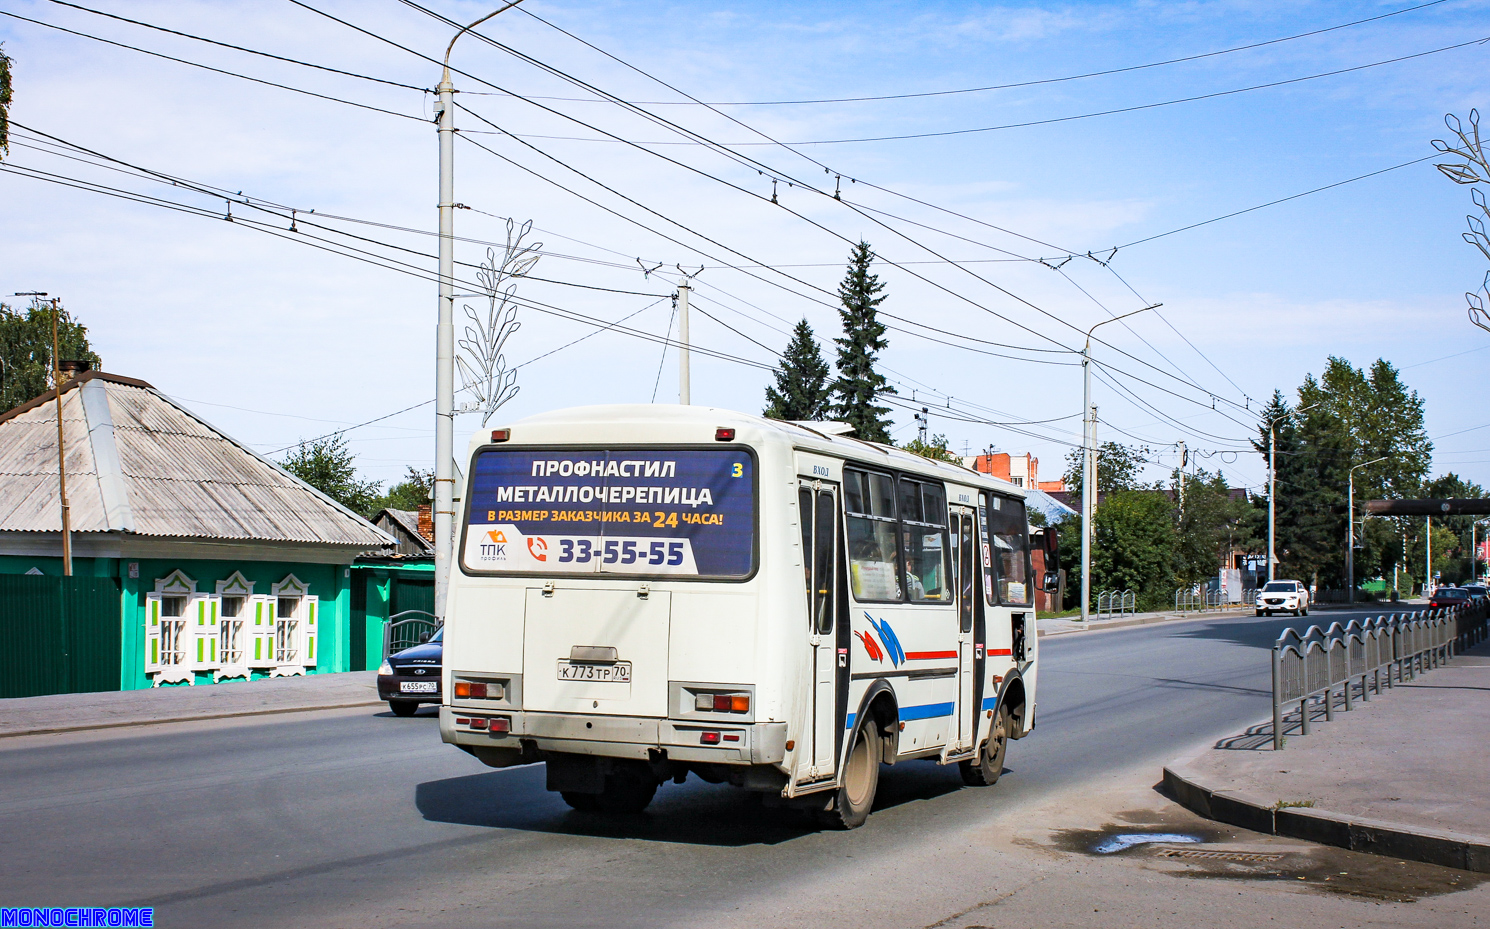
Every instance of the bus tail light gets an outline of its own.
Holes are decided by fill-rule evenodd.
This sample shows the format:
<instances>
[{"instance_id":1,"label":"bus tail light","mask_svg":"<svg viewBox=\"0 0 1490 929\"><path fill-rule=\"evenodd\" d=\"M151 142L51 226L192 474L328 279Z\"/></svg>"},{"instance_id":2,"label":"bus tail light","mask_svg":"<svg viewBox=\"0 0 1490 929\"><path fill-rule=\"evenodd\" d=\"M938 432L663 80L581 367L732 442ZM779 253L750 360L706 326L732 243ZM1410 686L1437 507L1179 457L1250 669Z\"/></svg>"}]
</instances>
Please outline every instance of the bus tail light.
<instances>
[{"instance_id":1,"label":"bus tail light","mask_svg":"<svg viewBox=\"0 0 1490 929\"><path fill-rule=\"evenodd\" d=\"M488 718L480 717L471 718L471 728L474 730L487 730L490 722Z\"/></svg>"},{"instance_id":2,"label":"bus tail light","mask_svg":"<svg viewBox=\"0 0 1490 929\"><path fill-rule=\"evenodd\" d=\"M730 442L734 441L736 434L736 429L728 427L717 427L715 435L716 441L726 442Z\"/></svg>"},{"instance_id":3,"label":"bus tail light","mask_svg":"<svg viewBox=\"0 0 1490 929\"><path fill-rule=\"evenodd\" d=\"M498 429L491 432L491 441L494 443L507 442L510 438L510 429Z\"/></svg>"},{"instance_id":4,"label":"bus tail light","mask_svg":"<svg viewBox=\"0 0 1490 929\"><path fill-rule=\"evenodd\" d=\"M489 724L489 731L493 733L509 733L511 728L509 717L495 717L490 719Z\"/></svg>"},{"instance_id":5,"label":"bus tail light","mask_svg":"<svg viewBox=\"0 0 1490 929\"><path fill-rule=\"evenodd\" d=\"M709 693L701 693L696 695L695 706L696 711L705 712L745 713L750 711L751 698L749 694Z\"/></svg>"},{"instance_id":6,"label":"bus tail light","mask_svg":"<svg viewBox=\"0 0 1490 929\"><path fill-rule=\"evenodd\" d=\"M703 731L700 736L700 740L701 744L712 745L716 745L720 743L721 739L721 733L717 731Z\"/></svg>"}]
</instances>

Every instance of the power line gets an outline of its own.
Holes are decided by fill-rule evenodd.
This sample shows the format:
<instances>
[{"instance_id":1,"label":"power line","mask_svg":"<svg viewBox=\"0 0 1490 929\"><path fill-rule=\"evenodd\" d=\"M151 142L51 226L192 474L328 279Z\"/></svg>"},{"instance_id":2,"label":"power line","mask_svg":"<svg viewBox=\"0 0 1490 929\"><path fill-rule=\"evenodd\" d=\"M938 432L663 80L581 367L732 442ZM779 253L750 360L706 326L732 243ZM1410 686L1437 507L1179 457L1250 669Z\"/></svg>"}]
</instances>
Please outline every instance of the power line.
<instances>
[{"instance_id":1,"label":"power line","mask_svg":"<svg viewBox=\"0 0 1490 929\"><path fill-rule=\"evenodd\" d=\"M1135 65L1059 77L949 90L836 98L753 101L718 101L701 104L708 106L778 106L885 101L968 94L1045 85L1132 72L1175 64L1184 63L1255 49L1328 33L1381 20L1438 5L1448 0L1432 0L1418 5L1350 22L1273 39L1192 55ZM631 101L640 105L690 105L694 101ZM607 102L580 98L534 97L540 99L576 102ZM560 28L523 7L520 12L556 29Z\"/></svg>"},{"instance_id":2,"label":"power line","mask_svg":"<svg viewBox=\"0 0 1490 929\"><path fill-rule=\"evenodd\" d=\"M233 222L263 233L436 283L439 277L407 263L336 243L302 232L292 233L244 217L233 217ZM8 163L0 163L0 171L140 203L164 208L197 216L221 220L227 218L215 212L137 193ZM616 326L575 311L542 303L527 297L515 296L514 301L534 311L594 326L610 326L620 333L659 343L665 340L645 331ZM690 346L692 351L708 356L770 371L771 365L694 344ZM457 283L474 288L478 284L457 279Z\"/></svg>"},{"instance_id":3,"label":"power line","mask_svg":"<svg viewBox=\"0 0 1490 929\"><path fill-rule=\"evenodd\" d=\"M412 115L315 92L202 64L51 24L0 9L0 14L5 16L116 47L190 66L215 73L277 88L312 97L415 121L424 122L422 117Z\"/></svg>"},{"instance_id":4,"label":"power line","mask_svg":"<svg viewBox=\"0 0 1490 929\"><path fill-rule=\"evenodd\" d=\"M67 7L99 16L233 50L300 66L329 72L368 81L424 93L430 91L426 88L313 63L239 46L93 9L63 0L48 0L57 5Z\"/></svg>"},{"instance_id":5,"label":"power line","mask_svg":"<svg viewBox=\"0 0 1490 929\"><path fill-rule=\"evenodd\" d=\"M835 190L834 198L843 202L852 210L865 218L870 220L888 231L900 236L907 241L924 249L934 255L945 260L949 263L975 278L1007 295L1016 300L1040 312L1054 320L1079 332L1079 328L1030 302L1021 298L980 275L977 274L957 263L946 259L922 243L916 241L898 230L894 229L886 224L866 215L864 209L859 208L851 202L843 201ZM1060 345L1058 341L1050 338L1050 337L1023 326L1011 319L969 299L962 295L948 289L908 269L903 267L893 260L887 259L883 259L887 263L900 268L921 280L951 295L967 301L980 308L1010 323L1026 330L1055 344ZM594 88L590 85L561 71L514 50L503 44L487 37L478 32L471 33L491 45L517 57L522 60L527 61L551 73L584 87L598 90L598 88ZM673 91L688 96L690 99L697 100L682 91L648 73L601 49L586 41L575 36L561 29L560 31L574 39L618 62L634 71L647 77L655 81ZM711 143L696 134L677 126L668 121L662 120L635 107L628 107L631 109L654 120L665 124L690 137L701 140L717 150L717 143ZM763 200L763 196L745 190L737 185L731 183L720 178L715 177L690 166L682 165L674 160L664 156L660 156L671 163L703 175L732 187L751 196L755 196ZM834 235L846 242L850 241L848 239L831 230L796 211L787 208L789 212L801 219L832 235ZM411 7L450 24L454 24L453 22L430 11L411 0L402 0L400 1ZM725 114L720 114L731 121L769 140L777 142L768 135L743 123L739 120ZM1214 399L1218 399L1218 395L1211 391L1208 391L1186 375L1181 381L1188 380L1189 385L1205 393ZM1117 348L1107 343L1103 342L1102 344L1106 344L1128 357L1146 366L1153 368L1157 371L1161 370L1149 363ZM802 153L795 153L816 165L823 168L826 172L833 173L829 167ZM804 188L820 194L827 197L826 191L819 190L813 186L804 183L799 180L796 183L801 183ZM499 127L470 110L469 106L464 108L467 112L471 112L484 122L486 122L495 129L502 131ZM539 149L509 133L506 134L518 140L519 142L551 158L553 156L548 156ZM636 143L631 143L627 140L624 140L609 133L604 133L617 141L622 141L633 145ZM619 103L624 102L607 93L607 98ZM579 120L567 117L582 125L588 125ZM1239 408L1243 408L1243 404L1232 404ZM773 194L772 200L773 204L777 202L776 198ZM789 145L782 144L789 150L791 150ZM1069 351L1069 347L1061 346ZM1167 376L1171 376L1167 372L1163 372ZM299 2L299 0L293 0L293 2ZM885 191L893 194L893 191ZM754 163L760 165L759 161ZM1050 243L1039 243L1048 245ZM1013 254L1011 253L1005 252L1005 254ZM885 190L883 187L878 189ZM889 215L893 216L893 214L882 214ZM549 109L544 106L543 109ZM906 198L910 200L915 198ZM873 211L877 213L882 211ZM904 222L909 220L900 220ZM761 165L763 168L767 166ZM894 218L900 219L898 216ZM1001 230L1006 232L1009 230Z\"/></svg>"},{"instance_id":6,"label":"power line","mask_svg":"<svg viewBox=\"0 0 1490 929\"><path fill-rule=\"evenodd\" d=\"M734 148L776 145L803 146L848 144L940 138L1041 126L1135 112L1213 99L1352 73L1420 58L1488 42L1490 35L1458 43L1408 55L1330 71L1214 92L1155 102L1108 109L1094 112L989 126L927 132L868 137L804 140L795 140L787 143L734 141L713 144ZM647 141L634 144L642 145L697 144ZM604 139L572 137L569 141L608 141Z\"/></svg>"},{"instance_id":7,"label":"power line","mask_svg":"<svg viewBox=\"0 0 1490 929\"><path fill-rule=\"evenodd\" d=\"M508 133L499 126L486 119L468 107L462 108L482 121L538 154L571 171L578 174L582 177L637 206L665 221L683 228L681 224L645 206L634 199L624 195L565 163L539 148L512 134ZM470 34L489 44L550 73L596 92L605 93L599 89L575 77L515 50L475 30L471 30ZM1038 337L1060 346L1060 342L1043 333L1017 322L1009 317L951 290L926 278L907 268L902 267L901 270L953 296L970 303L999 318ZM635 107L627 107L634 112L659 124L664 125L684 135L695 139L707 145L712 149L735 160L739 160L737 155L729 151L689 130ZM333 20L357 31L427 60L435 61L427 56L408 48L370 31L357 26L323 11L318 10L299 0L290 0L295 4ZM723 184L747 195L763 201L765 196L748 190L736 184L697 168L659 154L654 152L648 152L676 166ZM1052 319L1075 330L1080 331L1077 327L1047 311L990 281L962 266L952 262L955 266L979 280L1012 298L1048 316ZM519 95L513 95L545 111L576 123L592 130L600 132L615 140L647 151L634 143L600 129L574 117L554 110ZM868 215L864 211L857 208L852 204L848 204L850 208L863 217L910 242L923 248L935 255L945 258L923 244L916 241L903 233ZM813 220L799 212L786 207L778 202L773 195L772 202L782 206L799 219L812 225L819 229L845 241L849 243L849 239ZM407 5L448 24L460 25L409 0L400 0ZM1116 351L1148 367L1172 377L1168 372L1164 372L1150 363L1136 357L1114 346L1110 346ZM458 69L452 69L494 89L501 90L505 89L493 84L489 81ZM729 251L742 257L747 257L735 250L727 247L701 234L688 230L694 234L717 246L724 247ZM1215 393L1204 388L1192 382L1188 385L1206 394L1214 400L1221 399L1225 402L1231 402L1218 397ZM753 164L758 165L763 174L769 171L773 178L780 176L778 171L751 160ZM802 184L804 188L824 196L828 196L827 192L805 184L798 180L790 183ZM626 105L624 102L610 94L605 94L608 98L621 105ZM469 138L466 139L493 154L498 154L482 145ZM530 170L500 155L496 155L525 170ZM888 264L899 267L895 262L889 259L884 259ZM803 155L803 157L821 166L821 164L808 156ZM791 277L778 269L772 269L785 276ZM830 168L823 166L825 171L832 173ZM1242 404L1233 404L1241 409ZM758 130L751 130L763 135ZM1096 340L1105 344L1109 344L1100 340ZM1061 347L1070 350L1068 346ZM835 199L842 199L836 196ZM812 288L820 290L822 288Z\"/></svg>"},{"instance_id":8,"label":"power line","mask_svg":"<svg viewBox=\"0 0 1490 929\"><path fill-rule=\"evenodd\" d=\"M1244 209L1136 240L1117 247L1119 249L1125 249L1238 216L1373 177L1440 157L1438 153L1426 156L1381 169Z\"/></svg>"}]
</instances>

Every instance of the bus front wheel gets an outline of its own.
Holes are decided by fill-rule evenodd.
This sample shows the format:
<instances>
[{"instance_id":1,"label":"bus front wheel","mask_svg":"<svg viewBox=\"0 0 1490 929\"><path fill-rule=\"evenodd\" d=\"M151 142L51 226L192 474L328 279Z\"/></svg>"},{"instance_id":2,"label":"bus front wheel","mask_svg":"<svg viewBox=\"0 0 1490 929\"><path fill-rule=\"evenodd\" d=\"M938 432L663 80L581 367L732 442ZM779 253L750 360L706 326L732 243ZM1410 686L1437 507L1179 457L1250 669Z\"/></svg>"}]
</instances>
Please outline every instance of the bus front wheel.
<instances>
[{"instance_id":1,"label":"bus front wheel","mask_svg":"<svg viewBox=\"0 0 1490 929\"><path fill-rule=\"evenodd\" d=\"M977 757L959 763L959 769L964 783L969 786L993 786L1001 775L1012 725L1011 714L1006 704L999 704L988 739L980 748Z\"/></svg>"},{"instance_id":2,"label":"bus front wheel","mask_svg":"<svg viewBox=\"0 0 1490 929\"><path fill-rule=\"evenodd\" d=\"M877 788L880 763L882 759L881 738L872 717L856 731L853 743L832 808L820 814L821 821L829 827L844 829L856 828L865 822L872 808Z\"/></svg>"}]
</instances>

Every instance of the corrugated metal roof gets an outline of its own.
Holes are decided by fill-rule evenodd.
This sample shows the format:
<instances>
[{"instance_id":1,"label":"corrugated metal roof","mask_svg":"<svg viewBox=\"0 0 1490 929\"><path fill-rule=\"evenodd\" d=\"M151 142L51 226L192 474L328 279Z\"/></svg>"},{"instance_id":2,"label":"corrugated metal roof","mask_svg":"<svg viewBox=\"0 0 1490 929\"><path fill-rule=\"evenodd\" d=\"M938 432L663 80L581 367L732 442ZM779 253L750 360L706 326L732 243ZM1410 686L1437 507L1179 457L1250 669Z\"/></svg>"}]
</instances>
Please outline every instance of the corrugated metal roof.
<instances>
[{"instance_id":1,"label":"corrugated metal roof","mask_svg":"<svg viewBox=\"0 0 1490 929\"><path fill-rule=\"evenodd\" d=\"M103 532L111 529L99 472L100 462L121 472L114 478L123 488L126 502L114 501L114 520L129 519L136 534L165 537L356 545L370 550L395 544L389 535L178 406L144 382L91 371L63 385L63 420L67 446L67 473L71 528L76 532ZM55 394L50 393L0 417L0 531L60 532L57 488ZM105 389L110 423L89 423L79 388L96 390Z\"/></svg>"}]
</instances>

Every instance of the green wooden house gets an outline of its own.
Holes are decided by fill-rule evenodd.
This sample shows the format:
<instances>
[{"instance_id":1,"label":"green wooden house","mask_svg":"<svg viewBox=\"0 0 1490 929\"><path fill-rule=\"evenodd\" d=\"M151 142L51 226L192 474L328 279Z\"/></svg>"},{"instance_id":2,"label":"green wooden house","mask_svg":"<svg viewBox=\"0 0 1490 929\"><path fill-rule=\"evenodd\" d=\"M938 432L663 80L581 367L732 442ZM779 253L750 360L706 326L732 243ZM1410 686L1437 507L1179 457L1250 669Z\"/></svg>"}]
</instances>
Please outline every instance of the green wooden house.
<instances>
[{"instance_id":1,"label":"green wooden house","mask_svg":"<svg viewBox=\"0 0 1490 929\"><path fill-rule=\"evenodd\" d=\"M353 635L353 566L364 553L377 561L396 544L394 538L185 409L142 380L89 371L62 384L62 420L74 574L116 584L118 608L111 617L73 617L57 622L90 623L89 639L114 642L110 623L117 623L119 690L367 668L365 615ZM56 392L52 391L0 416L0 575L62 575ZM15 599L26 596L21 578L0 587L0 625L51 622Z\"/></svg>"}]
</instances>

